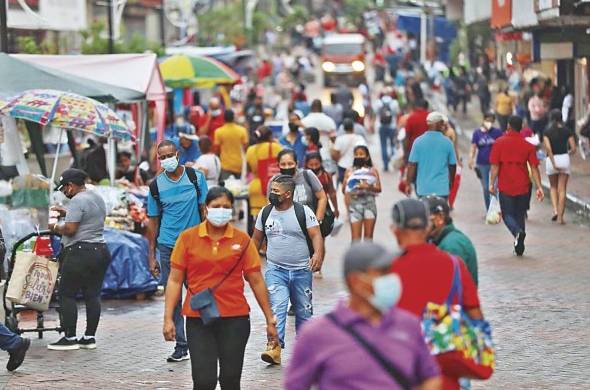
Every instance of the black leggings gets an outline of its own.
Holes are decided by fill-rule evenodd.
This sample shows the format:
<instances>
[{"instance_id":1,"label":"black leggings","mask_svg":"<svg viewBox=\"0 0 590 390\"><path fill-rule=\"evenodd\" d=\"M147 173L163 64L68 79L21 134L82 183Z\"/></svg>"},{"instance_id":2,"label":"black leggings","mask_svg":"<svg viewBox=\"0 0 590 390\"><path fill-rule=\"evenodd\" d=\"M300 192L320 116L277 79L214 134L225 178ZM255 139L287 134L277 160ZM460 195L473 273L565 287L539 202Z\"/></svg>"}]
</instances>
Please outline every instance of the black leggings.
<instances>
[{"instance_id":1,"label":"black leggings","mask_svg":"<svg viewBox=\"0 0 590 390\"><path fill-rule=\"evenodd\" d=\"M104 277L111 260L111 255L105 243L76 243L62 250L61 279L59 288L61 299L61 307L66 337L76 337L77 312L76 295L81 289L86 305L87 326L85 336L94 336L99 322L101 311L100 295Z\"/></svg>"},{"instance_id":2,"label":"black leggings","mask_svg":"<svg viewBox=\"0 0 590 390\"><path fill-rule=\"evenodd\" d=\"M250 332L250 320L248 316L226 317L204 326L200 318L186 318L186 335L191 358L193 385L195 390L215 390L217 385L217 368L219 360L220 369L219 382L222 390L239 390L245 350Z\"/></svg>"}]
</instances>

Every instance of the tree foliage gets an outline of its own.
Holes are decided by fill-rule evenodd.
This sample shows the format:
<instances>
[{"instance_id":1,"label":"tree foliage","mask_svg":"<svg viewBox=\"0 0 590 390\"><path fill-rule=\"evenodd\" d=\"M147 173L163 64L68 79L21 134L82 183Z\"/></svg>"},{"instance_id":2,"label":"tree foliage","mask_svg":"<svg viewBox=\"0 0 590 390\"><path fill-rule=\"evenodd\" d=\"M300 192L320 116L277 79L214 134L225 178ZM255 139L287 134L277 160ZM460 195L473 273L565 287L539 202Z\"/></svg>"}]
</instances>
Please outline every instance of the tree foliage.
<instances>
[{"instance_id":1,"label":"tree foliage","mask_svg":"<svg viewBox=\"0 0 590 390\"><path fill-rule=\"evenodd\" d=\"M87 30L81 31L81 35L83 39L81 50L82 54L108 54L109 50L108 49L109 43L105 33L105 25L102 21L93 22ZM158 55L164 55L164 50L159 43L149 42L140 33L134 33L129 41L130 42L114 42L114 53L142 53L150 50Z\"/></svg>"}]
</instances>

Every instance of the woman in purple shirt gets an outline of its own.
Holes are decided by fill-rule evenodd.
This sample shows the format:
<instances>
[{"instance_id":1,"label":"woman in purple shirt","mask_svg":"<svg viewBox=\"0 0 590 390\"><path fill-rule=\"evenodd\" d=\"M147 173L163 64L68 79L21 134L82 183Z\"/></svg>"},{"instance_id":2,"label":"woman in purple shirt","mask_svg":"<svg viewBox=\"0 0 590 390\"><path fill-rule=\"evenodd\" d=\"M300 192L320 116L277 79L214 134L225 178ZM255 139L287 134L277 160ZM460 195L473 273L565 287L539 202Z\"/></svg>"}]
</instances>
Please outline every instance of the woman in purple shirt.
<instances>
[{"instance_id":1,"label":"woman in purple shirt","mask_svg":"<svg viewBox=\"0 0 590 390\"><path fill-rule=\"evenodd\" d=\"M398 274L388 273L394 256L378 244L366 242L354 244L344 256L344 274L350 295L347 301L342 301L330 314L308 321L298 335L295 347L284 381L284 390L309 390L316 387L322 390L356 390L377 389L400 390L404 389L441 390L440 370L423 339L419 319L407 311L395 307L401 293L401 282ZM386 361L387 370L378 360Z\"/></svg>"},{"instance_id":2,"label":"woman in purple shirt","mask_svg":"<svg viewBox=\"0 0 590 390\"><path fill-rule=\"evenodd\" d=\"M492 113L487 113L484 117L482 126L476 129L472 136L472 142L470 154L469 165L469 169L475 169L476 173L482 184L486 212L489 208L490 202L489 183L491 166L489 160L491 149L497 138L503 135L501 130L493 126L496 116ZM477 160L475 158L477 154Z\"/></svg>"}]
</instances>

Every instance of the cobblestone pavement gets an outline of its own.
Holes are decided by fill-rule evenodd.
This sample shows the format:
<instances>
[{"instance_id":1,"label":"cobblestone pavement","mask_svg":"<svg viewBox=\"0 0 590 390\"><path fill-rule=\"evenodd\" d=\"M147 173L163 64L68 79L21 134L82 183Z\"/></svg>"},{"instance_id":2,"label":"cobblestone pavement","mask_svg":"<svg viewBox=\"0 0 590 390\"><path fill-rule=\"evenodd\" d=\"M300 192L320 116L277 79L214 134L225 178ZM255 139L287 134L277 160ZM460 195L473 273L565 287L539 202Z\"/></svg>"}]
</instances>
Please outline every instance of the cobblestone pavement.
<instances>
[{"instance_id":1,"label":"cobblestone pavement","mask_svg":"<svg viewBox=\"0 0 590 390\"><path fill-rule=\"evenodd\" d=\"M465 171L454 214L455 223L472 238L478 251L480 271L480 294L485 315L492 322L498 351L498 370L489 382L473 384L475 389L590 389L588 334L587 320L590 316L590 268L587 263L587 246L588 228L574 223L560 227L550 222L550 208L547 201L540 205L534 202L530 214L526 256L518 259L512 255L511 238L504 225L488 226L484 224L484 209L480 186L473 173ZM190 362L170 364L164 361L174 345L164 342L161 334L163 298L146 301L108 301L104 303L103 316L98 333L98 349L93 351L54 352L46 350L46 344L58 338L57 333L47 333L44 340L34 339L26 361L16 373L1 373L0 380L8 389L73 389L80 388L133 389L174 389L191 388ZM249 390L281 388L282 367L268 367L258 357L265 344L264 322L260 311L254 306L252 317L252 331L246 354L243 375L243 388ZM314 281L314 310L316 315L327 312L337 300L345 296L341 278L340 258L349 244L349 231L346 226L337 238L330 238L327 244L328 250L323 279ZM397 247L388 229L391 204L402 197L397 191L397 177L391 173L384 176L384 192L378 199L379 214L375 240L392 248ZM294 320L288 320L287 347L283 360L288 363L294 337ZM247 286L248 300L255 306L255 302ZM80 318L85 318L82 307Z\"/></svg>"}]
</instances>

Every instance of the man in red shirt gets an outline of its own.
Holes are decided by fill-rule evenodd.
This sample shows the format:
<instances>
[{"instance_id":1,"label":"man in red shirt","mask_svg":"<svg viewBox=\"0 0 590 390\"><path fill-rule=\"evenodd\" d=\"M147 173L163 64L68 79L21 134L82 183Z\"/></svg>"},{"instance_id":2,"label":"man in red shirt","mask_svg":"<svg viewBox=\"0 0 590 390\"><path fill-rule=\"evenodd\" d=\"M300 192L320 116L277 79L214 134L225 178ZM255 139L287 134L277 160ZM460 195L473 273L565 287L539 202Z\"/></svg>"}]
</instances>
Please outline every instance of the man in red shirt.
<instances>
[{"instance_id":1,"label":"man in red shirt","mask_svg":"<svg viewBox=\"0 0 590 390\"><path fill-rule=\"evenodd\" d=\"M429 105L426 100L420 100L416 105L413 111L408 118L405 126L406 135L404 143L404 155L406 160L409 155L414 142L418 137L425 133L428 129L428 124L426 119L428 115L428 109Z\"/></svg>"},{"instance_id":2,"label":"man in red shirt","mask_svg":"<svg viewBox=\"0 0 590 390\"><path fill-rule=\"evenodd\" d=\"M392 214L393 220L392 231L396 238L399 246L405 252L392 263L391 272L398 274L402 282L402 295L397 306L421 317L428 302L439 304L445 303L450 293L454 274L454 262L449 254L439 249L433 244L427 243L430 222L429 207L426 202L413 199L404 199L394 205ZM470 318L477 319L483 319L476 285L463 261L458 261L462 290L462 307ZM452 376L447 373L445 367L441 366L443 377L443 390L459 390L458 378Z\"/></svg>"},{"instance_id":3,"label":"man in red shirt","mask_svg":"<svg viewBox=\"0 0 590 390\"><path fill-rule=\"evenodd\" d=\"M538 167L539 162L536 156L535 147L524 139L520 134L522 127L522 118L515 116L509 118L507 132L494 143L490 156L491 169L490 186L489 190L491 194L496 194L496 179L498 179L499 198L503 219L505 224L515 238L514 251L517 256L522 256L525 249L524 241L526 236L525 227L525 222L529 201L530 180L528 167L530 166L533 179L537 188L536 195L538 200L542 201L544 197Z\"/></svg>"},{"instance_id":4,"label":"man in red shirt","mask_svg":"<svg viewBox=\"0 0 590 390\"><path fill-rule=\"evenodd\" d=\"M210 139L214 139L215 131L220 127L224 125L224 111L221 105L220 99L216 97L212 97L209 102L208 107L207 113L201 117L201 123L199 123L199 135L208 135Z\"/></svg>"}]
</instances>

